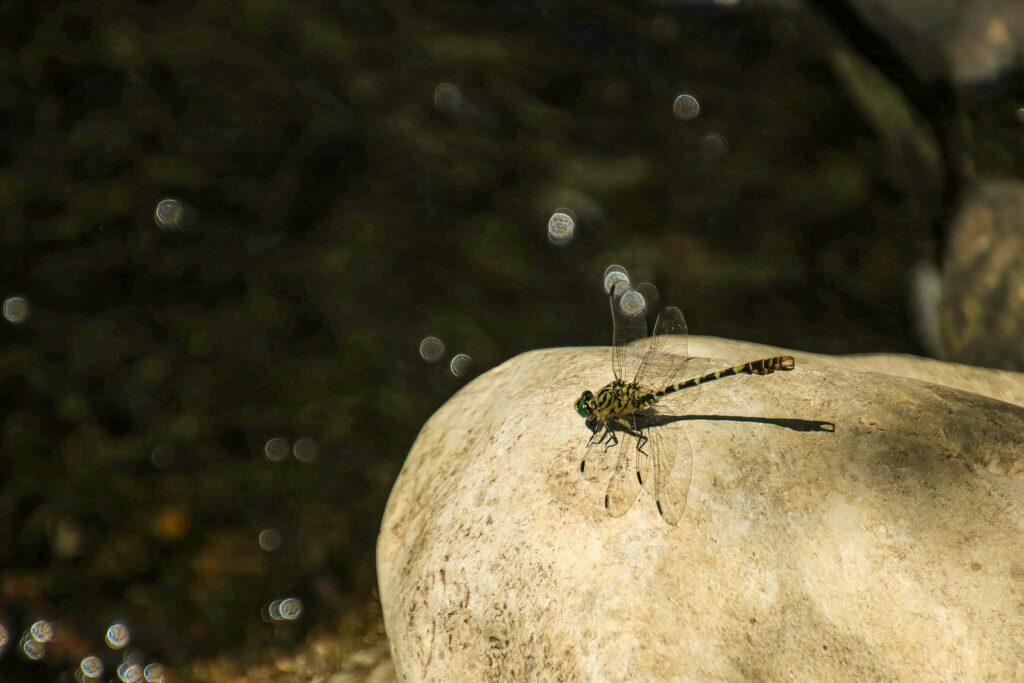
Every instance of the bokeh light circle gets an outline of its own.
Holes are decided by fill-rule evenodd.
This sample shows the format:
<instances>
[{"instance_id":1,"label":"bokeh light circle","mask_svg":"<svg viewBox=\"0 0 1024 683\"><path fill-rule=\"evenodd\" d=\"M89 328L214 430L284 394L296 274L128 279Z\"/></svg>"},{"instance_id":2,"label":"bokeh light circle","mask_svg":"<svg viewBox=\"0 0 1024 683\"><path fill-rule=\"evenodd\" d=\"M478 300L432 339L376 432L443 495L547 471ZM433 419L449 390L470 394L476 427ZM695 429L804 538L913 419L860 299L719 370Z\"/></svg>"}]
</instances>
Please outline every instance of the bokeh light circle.
<instances>
[{"instance_id":1,"label":"bokeh light circle","mask_svg":"<svg viewBox=\"0 0 1024 683\"><path fill-rule=\"evenodd\" d=\"M111 625L107 630L105 636L105 643L112 649L122 649L129 643L130 637L130 633L128 627L124 624L119 622Z\"/></svg>"},{"instance_id":2,"label":"bokeh light circle","mask_svg":"<svg viewBox=\"0 0 1024 683\"><path fill-rule=\"evenodd\" d=\"M88 678L97 678L101 676L103 672L103 664L99 657L92 655L88 655L81 660L79 667L83 675Z\"/></svg>"},{"instance_id":3,"label":"bokeh light circle","mask_svg":"<svg viewBox=\"0 0 1024 683\"><path fill-rule=\"evenodd\" d=\"M623 295L619 302L619 307L623 314L629 317L633 317L643 314L646 307L646 303L644 297L635 290L630 290Z\"/></svg>"},{"instance_id":4,"label":"bokeh light circle","mask_svg":"<svg viewBox=\"0 0 1024 683\"><path fill-rule=\"evenodd\" d=\"M179 229L184 226L186 210L184 206L179 200L172 198L167 198L159 201L154 211L154 219L157 226L162 229L171 230Z\"/></svg>"},{"instance_id":5,"label":"bokeh light circle","mask_svg":"<svg viewBox=\"0 0 1024 683\"><path fill-rule=\"evenodd\" d=\"M421 357L429 363L435 363L443 357L445 350L445 344L441 339L431 336L427 336L420 342L419 351Z\"/></svg>"},{"instance_id":6,"label":"bokeh light circle","mask_svg":"<svg viewBox=\"0 0 1024 683\"><path fill-rule=\"evenodd\" d=\"M683 93L676 97L673 103L673 113L676 118L683 121L689 121L695 119L698 115L700 111L700 105L698 100L692 95Z\"/></svg>"},{"instance_id":7,"label":"bokeh light circle","mask_svg":"<svg viewBox=\"0 0 1024 683\"><path fill-rule=\"evenodd\" d=\"M576 226L576 218L574 213L568 209L560 208L555 211L548 220L547 229L547 233L549 241L557 246L562 246L572 241L575 236Z\"/></svg>"},{"instance_id":8,"label":"bokeh light circle","mask_svg":"<svg viewBox=\"0 0 1024 683\"><path fill-rule=\"evenodd\" d=\"M29 317L31 310L30 304L24 297L18 296L14 296L6 299L3 303L3 317L9 322L16 325L25 322Z\"/></svg>"},{"instance_id":9,"label":"bokeh light circle","mask_svg":"<svg viewBox=\"0 0 1024 683\"><path fill-rule=\"evenodd\" d=\"M462 377L468 372L472 364L472 358L468 355L460 352L453 357L450 363L450 371L457 377Z\"/></svg>"},{"instance_id":10,"label":"bokeh light circle","mask_svg":"<svg viewBox=\"0 0 1024 683\"><path fill-rule=\"evenodd\" d=\"M628 273L625 268L619 265L611 265L605 270L604 279L604 288L606 293L610 293L613 286L619 283L628 285L630 281Z\"/></svg>"}]
</instances>

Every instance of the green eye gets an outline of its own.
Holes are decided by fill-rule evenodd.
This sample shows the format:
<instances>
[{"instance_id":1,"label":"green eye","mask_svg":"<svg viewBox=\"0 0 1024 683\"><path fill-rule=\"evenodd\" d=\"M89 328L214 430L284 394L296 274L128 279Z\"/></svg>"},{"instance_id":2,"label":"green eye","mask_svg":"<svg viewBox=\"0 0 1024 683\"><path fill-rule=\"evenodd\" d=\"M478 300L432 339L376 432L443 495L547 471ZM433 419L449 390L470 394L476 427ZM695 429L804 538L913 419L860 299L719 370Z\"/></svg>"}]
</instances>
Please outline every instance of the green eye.
<instances>
[{"instance_id":1,"label":"green eye","mask_svg":"<svg viewBox=\"0 0 1024 683\"><path fill-rule=\"evenodd\" d=\"M588 402L594 395L589 391L584 391L580 398L579 398L575 404L575 409L581 417L589 417L591 411L588 406Z\"/></svg>"}]
</instances>

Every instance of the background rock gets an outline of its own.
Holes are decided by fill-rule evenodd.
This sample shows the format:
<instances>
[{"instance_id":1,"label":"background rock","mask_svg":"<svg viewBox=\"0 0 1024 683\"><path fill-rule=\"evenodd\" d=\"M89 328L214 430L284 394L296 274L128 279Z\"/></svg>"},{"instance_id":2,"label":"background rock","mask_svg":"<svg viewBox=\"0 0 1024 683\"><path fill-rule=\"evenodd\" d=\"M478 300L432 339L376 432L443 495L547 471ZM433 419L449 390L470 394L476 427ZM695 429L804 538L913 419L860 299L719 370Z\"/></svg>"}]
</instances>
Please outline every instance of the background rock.
<instances>
[{"instance_id":1,"label":"background rock","mask_svg":"<svg viewBox=\"0 0 1024 683\"><path fill-rule=\"evenodd\" d=\"M858 372L871 358L835 359L849 368L798 353L796 371L765 377L734 378L706 385L683 424L694 447L694 472L686 514L676 529L661 522L648 492L621 518L610 518L601 505L605 487L584 482L577 468L588 433L570 406L583 387L596 388L608 380L608 349L562 349L521 355L472 382L427 422L414 445L389 501L378 544L379 585L396 669L402 680L503 680L533 676L562 680L782 679L815 680L1012 680L1024 675L1024 546L1019 542L1024 506L1024 408L971 393L879 372ZM724 354L714 362L750 360L749 348L707 339ZM874 369L903 364L903 358L878 358ZM833 422L834 433L795 426ZM999 374L1019 392L1024 376ZM943 381L972 374L967 368L953 368ZM927 376L930 367L910 363L910 372ZM988 384L991 374L981 372L973 390Z\"/></svg>"},{"instance_id":2,"label":"background rock","mask_svg":"<svg viewBox=\"0 0 1024 683\"><path fill-rule=\"evenodd\" d=\"M911 2L888 2L884 0L845 0L876 30L894 46L922 79L930 81L948 80L962 86L984 85L1018 71L1024 52L1024 7L1014 0L915 0Z\"/></svg>"},{"instance_id":3,"label":"background rock","mask_svg":"<svg viewBox=\"0 0 1024 683\"><path fill-rule=\"evenodd\" d=\"M995 212L1009 212L1013 185L1024 169L1024 157L1018 152L1024 144L1024 116L1020 88L1024 50L1024 5L1013 0L887 2L883 0L813 1L855 48L853 57L840 52L834 60L859 105L871 119L889 121L879 128L893 132L908 128L897 123L908 115L922 122L907 139L916 143L891 146L914 154L893 163L904 164L934 148L942 176L939 209L931 218L938 253L944 255L945 304L940 307L932 291L937 260L930 264L923 260L915 270L911 286L919 340L928 351L955 360L1020 370L1020 343L1009 349L1004 340L1020 338L1015 331L1024 327L1024 313L1014 300L1013 284L997 272L986 273L986 285L967 269L1003 266L965 263L975 257L957 253L977 254L979 227L965 229L965 223L979 220L968 215L971 206L989 204ZM1004 227L988 231L985 239L995 258L1015 261L1020 249L1018 236ZM1007 285L1010 290L981 292ZM887 103L901 102L895 109Z\"/></svg>"},{"instance_id":4,"label":"background rock","mask_svg":"<svg viewBox=\"0 0 1024 683\"><path fill-rule=\"evenodd\" d=\"M940 311L943 352L946 357L961 362L985 366L1024 370L1024 227L1024 182L1005 180L984 183L966 196L952 228L952 235L945 261L942 286L943 296Z\"/></svg>"}]
</instances>

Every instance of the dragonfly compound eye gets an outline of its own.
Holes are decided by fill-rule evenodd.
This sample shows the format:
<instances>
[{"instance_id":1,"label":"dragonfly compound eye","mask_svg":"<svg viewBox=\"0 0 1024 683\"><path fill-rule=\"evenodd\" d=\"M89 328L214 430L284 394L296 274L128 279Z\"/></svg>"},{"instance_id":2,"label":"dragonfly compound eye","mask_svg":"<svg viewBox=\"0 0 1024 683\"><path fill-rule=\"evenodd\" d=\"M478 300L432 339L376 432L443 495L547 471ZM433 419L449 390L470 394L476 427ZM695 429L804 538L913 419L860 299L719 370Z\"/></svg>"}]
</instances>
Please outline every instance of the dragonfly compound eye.
<instances>
[{"instance_id":1,"label":"dragonfly compound eye","mask_svg":"<svg viewBox=\"0 0 1024 683\"><path fill-rule=\"evenodd\" d=\"M581 417L588 417L590 410L588 403L593 399L593 393L588 390L583 392L579 400L575 403L575 407L578 413Z\"/></svg>"}]
</instances>

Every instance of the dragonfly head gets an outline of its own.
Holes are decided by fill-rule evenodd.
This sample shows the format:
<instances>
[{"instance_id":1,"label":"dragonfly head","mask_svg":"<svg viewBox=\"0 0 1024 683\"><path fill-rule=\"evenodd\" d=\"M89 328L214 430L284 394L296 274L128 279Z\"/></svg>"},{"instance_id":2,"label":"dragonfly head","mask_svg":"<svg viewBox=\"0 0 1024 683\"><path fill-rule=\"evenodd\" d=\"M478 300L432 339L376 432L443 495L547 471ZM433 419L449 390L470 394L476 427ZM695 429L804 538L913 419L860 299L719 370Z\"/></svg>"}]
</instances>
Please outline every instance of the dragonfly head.
<instances>
[{"instance_id":1,"label":"dragonfly head","mask_svg":"<svg viewBox=\"0 0 1024 683\"><path fill-rule=\"evenodd\" d=\"M575 408L580 416L589 419L592 417L594 410L593 394L590 390L585 390L575 404Z\"/></svg>"}]
</instances>

